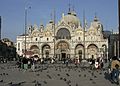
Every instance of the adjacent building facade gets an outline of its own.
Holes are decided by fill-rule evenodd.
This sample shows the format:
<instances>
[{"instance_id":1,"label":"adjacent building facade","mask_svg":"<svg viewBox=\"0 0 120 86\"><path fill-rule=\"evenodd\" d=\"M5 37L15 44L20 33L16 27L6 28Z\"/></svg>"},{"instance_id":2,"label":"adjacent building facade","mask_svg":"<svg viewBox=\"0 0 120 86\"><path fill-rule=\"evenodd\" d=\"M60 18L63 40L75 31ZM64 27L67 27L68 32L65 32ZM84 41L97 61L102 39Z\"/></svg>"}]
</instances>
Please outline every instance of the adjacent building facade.
<instances>
[{"instance_id":1,"label":"adjacent building facade","mask_svg":"<svg viewBox=\"0 0 120 86\"><path fill-rule=\"evenodd\" d=\"M31 24L28 28L28 32L26 36L25 35L21 35L17 36L17 53L21 56L27 54L26 55L28 58L32 56L36 56L40 58L55 58L60 60L64 58L68 58L75 59L73 58L85 59L102 57L105 59L109 58L108 57L108 38L104 38L103 33L103 26L97 17L95 16L92 22L91 23L90 27L82 27L81 23L77 15L74 11L69 11L67 15L62 14L62 17L59 22L55 24L53 20L49 20L51 21L45 26L41 25L40 26L39 28L37 25L32 26ZM26 53L25 52L25 44L26 46ZM25 40L25 36L26 38L26 43Z\"/></svg>"},{"instance_id":2,"label":"adjacent building facade","mask_svg":"<svg viewBox=\"0 0 120 86\"><path fill-rule=\"evenodd\" d=\"M17 54L16 53L16 49L13 42L7 38L3 38L5 39L0 40L0 62L4 60L2 59L11 60L16 59Z\"/></svg>"},{"instance_id":3,"label":"adjacent building facade","mask_svg":"<svg viewBox=\"0 0 120 86\"><path fill-rule=\"evenodd\" d=\"M119 33L118 32L114 32L113 34L112 32L109 38L109 50L110 54L109 52L109 58L113 58L111 57L116 56L119 58L120 58L119 51Z\"/></svg>"}]
</instances>

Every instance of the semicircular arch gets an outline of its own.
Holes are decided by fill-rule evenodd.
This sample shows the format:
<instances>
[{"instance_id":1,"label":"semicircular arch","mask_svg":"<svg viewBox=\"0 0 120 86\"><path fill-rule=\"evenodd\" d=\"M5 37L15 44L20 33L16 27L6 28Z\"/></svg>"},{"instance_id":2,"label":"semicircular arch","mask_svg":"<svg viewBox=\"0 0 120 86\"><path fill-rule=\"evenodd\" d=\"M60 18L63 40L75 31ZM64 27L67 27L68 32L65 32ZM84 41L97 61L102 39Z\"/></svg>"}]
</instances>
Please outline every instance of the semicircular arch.
<instances>
[{"instance_id":1,"label":"semicircular arch","mask_svg":"<svg viewBox=\"0 0 120 86\"><path fill-rule=\"evenodd\" d=\"M83 59L84 51L84 45L80 44L78 44L76 45L74 51L75 49L74 53L75 51L75 57L81 59Z\"/></svg>"},{"instance_id":2,"label":"semicircular arch","mask_svg":"<svg viewBox=\"0 0 120 86\"><path fill-rule=\"evenodd\" d=\"M35 54L39 54L40 52L39 51L39 47L36 45L32 45L30 48L31 51Z\"/></svg>"},{"instance_id":3,"label":"semicircular arch","mask_svg":"<svg viewBox=\"0 0 120 86\"><path fill-rule=\"evenodd\" d=\"M71 35L69 30L66 28L61 28L57 31L56 35L56 39L71 39Z\"/></svg>"},{"instance_id":4,"label":"semicircular arch","mask_svg":"<svg viewBox=\"0 0 120 86\"><path fill-rule=\"evenodd\" d=\"M42 47L42 57L47 58L51 57L50 56L51 48L49 44L43 44Z\"/></svg>"},{"instance_id":5,"label":"semicircular arch","mask_svg":"<svg viewBox=\"0 0 120 86\"><path fill-rule=\"evenodd\" d=\"M56 49L66 49L64 50L69 49L70 49L70 45L67 41L63 40L59 40L61 41L58 41L56 45Z\"/></svg>"},{"instance_id":6,"label":"semicircular arch","mask_svg":"<svg viewBox=\"0 0 120 86\"><path fill-rule=\"evenodd\" d=\"M30 48L30 50L34 49L38 49L40 48L36 45L32 45Z\"/></svg>"},{"instance_id":7,"label":"semicircular arch","mask_svg":"<svg viewBox=\"0 0 120 86\"><path fill-rule=\"evenodd\" d=\"M89 46L88 44L87 50L89 58L94 58L95 60L98 56L98 47L94 44L90 44Z\"/></svg>"}]
</instances>

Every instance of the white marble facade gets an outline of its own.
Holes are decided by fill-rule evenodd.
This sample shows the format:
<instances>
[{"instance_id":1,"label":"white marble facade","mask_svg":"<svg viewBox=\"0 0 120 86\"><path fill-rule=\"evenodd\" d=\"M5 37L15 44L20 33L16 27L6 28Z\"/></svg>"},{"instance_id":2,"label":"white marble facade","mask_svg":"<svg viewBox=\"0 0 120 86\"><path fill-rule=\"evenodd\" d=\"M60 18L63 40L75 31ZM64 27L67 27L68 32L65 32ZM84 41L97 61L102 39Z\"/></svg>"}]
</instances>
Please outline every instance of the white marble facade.
<instances>
[{"instance_id":1,"label":"white marble facade","mask_svg":"<svg viewBox=\"0 0 120 86\"><path fill-rule=\"evenodd\" d=\"M54 24L54 23L51 19L50 21L46 26L40 25L40 27L36 26L38 25L29 26L28 33L28 34L26 37L26 50L33 53L31 55L27 55L28 57L36 55L37 56L40 58L53 58L54 56L59 59L68 57L72 59L76 58L80 58L82 59L86 58L86 59L94 57L95 59L99 57L108 58L108 39L104 39L103 34L103 26L97 17L95 16L92 22L91 23L90 27L85 28L83 29L82 25L81 27L81 23L75 12L72 11L67 14L66 15L62 14L62 17L58 23ZM20 35L18 36L17 37L17 53L20 55L24 55L25 43L25 35Z\"/></svg>"}]
</instances>

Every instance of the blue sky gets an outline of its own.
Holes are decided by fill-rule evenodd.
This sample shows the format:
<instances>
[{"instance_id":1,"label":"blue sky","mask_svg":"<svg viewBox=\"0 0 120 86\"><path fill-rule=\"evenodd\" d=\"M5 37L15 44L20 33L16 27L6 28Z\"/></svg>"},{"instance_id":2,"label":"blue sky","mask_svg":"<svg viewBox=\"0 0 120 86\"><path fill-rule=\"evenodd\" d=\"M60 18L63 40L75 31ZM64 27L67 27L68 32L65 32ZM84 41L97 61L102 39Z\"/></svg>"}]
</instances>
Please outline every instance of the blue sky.
<instances>
[{"instance_id":1,"label":"blue sky","mask_svg":"<svg viewBox=\"0 0 120 86\"><path fill-rule=\"evenodd\" d=\"M33 25L36 24L39 26L41 22L42 22L45 26L47 22L48 23L51 18L51 12L52 14L54 7L56 11L56 22L61 19L61 16L63 12L66 14L67 14L69 6L69 2L71 3L71 7L75 6L74 7L74 8L82 24L83 22L83 10L85 10L85 15L88 25L90 25L90 22L93 21L95 14L96 13L99 19L103 25L104 26L104 30L112 30L117 31L118 23L118 4L118 0L0 0L0 16L2 16L2 38L8 38L13 41L15 42L16 40L16 36L24 33L24 25L25 21L24 17L25 7L27 7L31 6L31 9L28 10L27 23L28 25L31 24Z\"/></svg>"}]
</instances>

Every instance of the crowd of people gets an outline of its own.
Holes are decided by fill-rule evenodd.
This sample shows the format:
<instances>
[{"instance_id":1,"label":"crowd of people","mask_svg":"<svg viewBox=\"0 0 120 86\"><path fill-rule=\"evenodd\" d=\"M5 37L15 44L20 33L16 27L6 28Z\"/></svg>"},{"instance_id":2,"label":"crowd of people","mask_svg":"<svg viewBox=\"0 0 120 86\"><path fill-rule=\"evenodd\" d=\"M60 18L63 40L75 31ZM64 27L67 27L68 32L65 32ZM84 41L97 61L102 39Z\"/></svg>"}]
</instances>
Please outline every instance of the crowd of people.
<instances>
[{"instance_id":1,"label":"crowd of people","mask_svg":"<svg viewBox=\"0 0 120 86\"><path fill-rule=\"evenodd\" d=\"M18 67L21 69L28 70L26 69L31 69L33 72L35 69L35 64L39 62L40 64L44 64L49 61L49 63L53 64L58 62L56 61L55 57L54 59L44 59L46 58L42 59L36 60L33 58L28 59L26 58L22 58L20 59L19 59L18 63ZM108 71L109 74L111 83L115 84L114 83L119 85L119 77L120 79L119 75L120 63L119 57L118 59L115 55L114 57L110 59L108 69L109 73ZM96 59L92 58L88 60L86 60L88 64L89 63L90 66L88 67L92 70L98 70L98 69L102 70L104 66L105 61L104 60L103 58L98 58ZM67 68L71 63L75 65L75 67L79 67L81 64L83 60L82 60L78 58L74 58L73 60L69 58L65 58L61 60L61 63L66 65Z\"/></svg>"},{"instance_id":2,"label":"crowd of people","mask_svg":"<svg viewBox=\"0 0 120 86\"><path fill-rule=\"evenodd\" d=\"M66 65L67 66L69 66L69 64L75 64L76 67L78 67L82 64L81 63L87 62L90 66L90 67L92 70L95 69L102 69L103 67L103 59L100 58L96 59L92 58L88 60L88 59L83 61L82 59L76 58L72 59L68 58L64 58L61 60L58 61ZM58 62L55 58L49 59L51 58L44 58L36 60L33 58L28 58L30 59L23 57L25 58L20 58L17 64L18 64L18 67L26 70L30 68L33 70L34 70L35 66L36 63L45 64L45 63L49 63L53 64Z\"/></svg>"}]
</instances>

